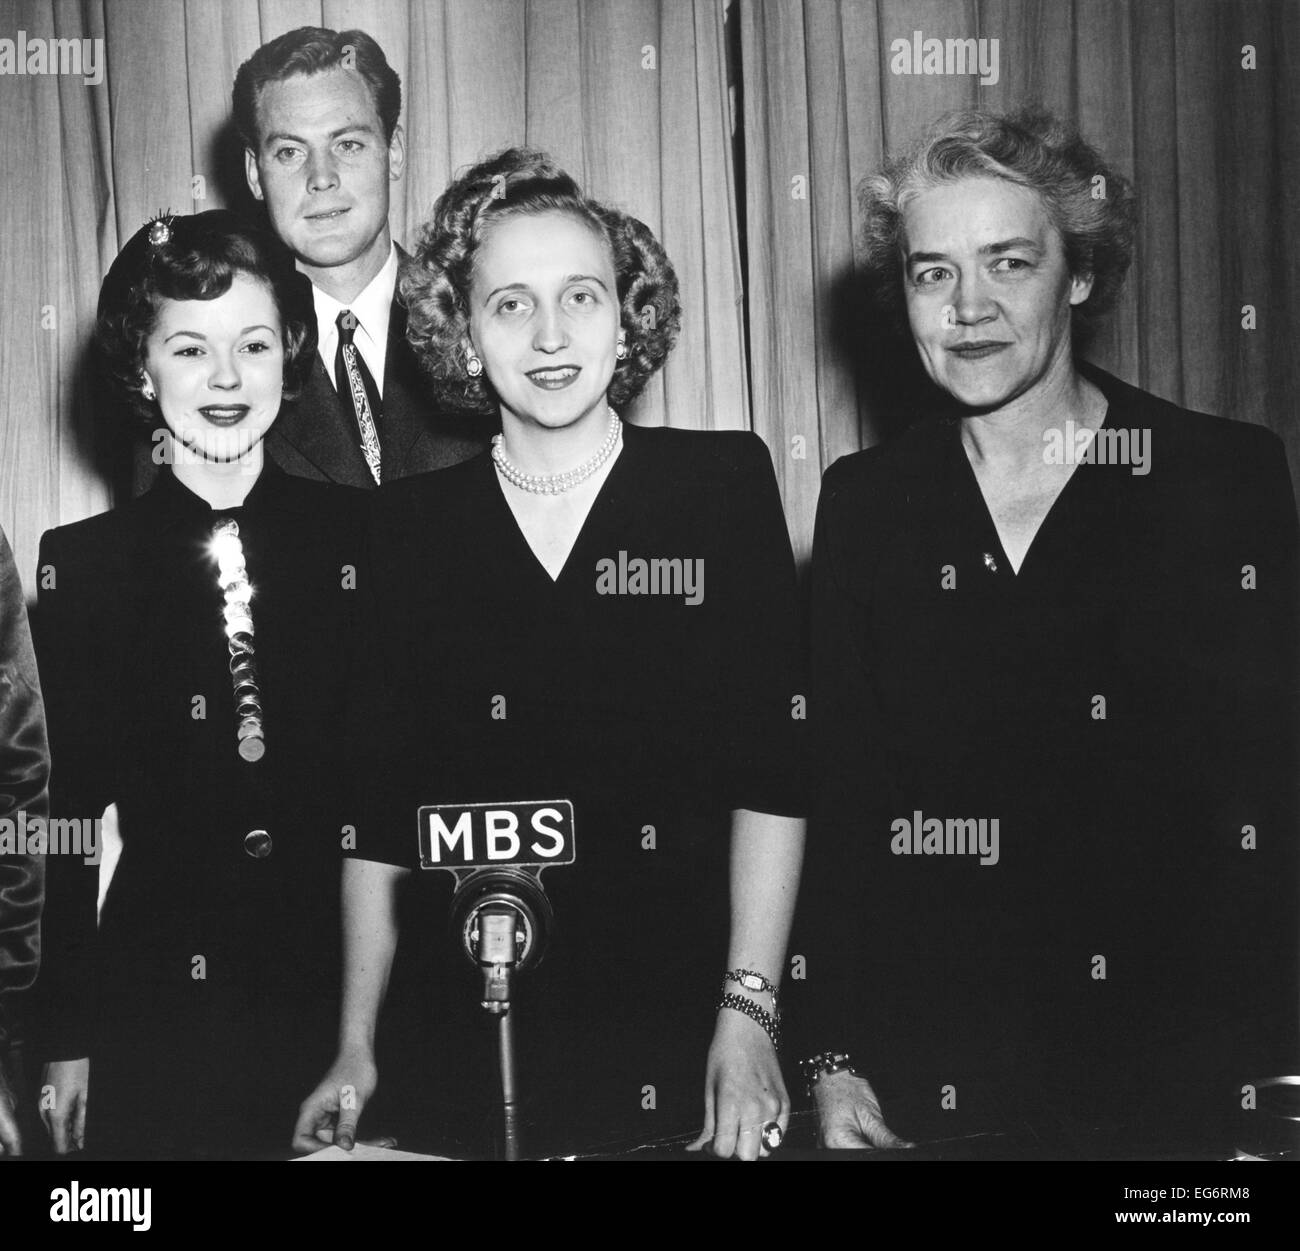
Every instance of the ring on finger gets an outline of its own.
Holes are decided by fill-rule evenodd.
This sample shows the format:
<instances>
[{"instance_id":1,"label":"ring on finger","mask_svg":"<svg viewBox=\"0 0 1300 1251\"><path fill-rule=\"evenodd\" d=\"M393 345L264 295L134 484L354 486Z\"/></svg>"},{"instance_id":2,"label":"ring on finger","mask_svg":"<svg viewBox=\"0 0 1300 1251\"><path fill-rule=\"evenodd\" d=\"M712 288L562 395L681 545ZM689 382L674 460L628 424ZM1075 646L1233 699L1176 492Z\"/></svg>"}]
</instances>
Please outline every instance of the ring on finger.
<instances>
[{"instance_id":1,"label":"ring on finger","mask_svg":"<svg viewBox=\"0 0 1300 1251\"><path fill-rule=\"evenodd\" d=\"M774 1151L781 1146L784 1136L784 1132L778 1121L773 1120L767 1122L762 1126L761 1137L763 1146L770 1151Z\"/></svg>"}]
</instances>

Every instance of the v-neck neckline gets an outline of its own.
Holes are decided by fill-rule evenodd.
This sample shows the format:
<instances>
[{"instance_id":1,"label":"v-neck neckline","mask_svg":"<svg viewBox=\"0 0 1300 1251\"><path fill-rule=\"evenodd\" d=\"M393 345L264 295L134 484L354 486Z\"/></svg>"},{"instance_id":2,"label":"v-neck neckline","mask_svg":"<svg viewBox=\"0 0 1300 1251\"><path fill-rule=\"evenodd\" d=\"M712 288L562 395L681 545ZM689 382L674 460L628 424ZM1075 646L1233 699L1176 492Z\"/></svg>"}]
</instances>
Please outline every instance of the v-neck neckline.
<instances>
[{"instance_id":1,"label":"v-neck neckline","mask_svg":"<svg viewBox=\"0 0 1300 1251\"><path fill-rule=\"evenodd\" d=\"M997 553L984 552L985 559L992 557L997 567L991 571L1015 584L1023 581L1026 569L1036 552L1041 550L1044 532L1055 528L1067 506L1062 505L1063 500L1076 494L1072 489L1080 476L1080 470L1086 467L1095 470L1108 468L1106 464L1089 464L1078 462L1048 507L1025 550L1018 570L1014 567L1007 553L987 499L979 482L978 476L962 441L962 422L958 418L954 423L953 453L964 468L966 478L982 511L985 526ZM1115 406L1110 396L1103 394L1107 404L1102 421L1095 432L1110 428ZM1006 575L999 574L1002 569L1006 569Z\"/></svg>"},{"instance_id":2,"label":"v-neck neckline","mask_svg":"<svg viewBox=\"0 0 1300 1251\"><path fill-rule=\"evenodd\" d=\"M558 589L568 578L572 569L576 567L576 557L600 524L592 519L598 518L611 507L610 502L618 488L611 489L611 483L619 479L629 456L629 444L635 441L627 438L630 427L624 423L619 451L590 505L559 572L553 577L532 547L509 502L495 465L490 455L484 457L486 471L490 476L490 487L504 524L515 537L517 549L551 589Z\"/></svg>"}]
</instances>

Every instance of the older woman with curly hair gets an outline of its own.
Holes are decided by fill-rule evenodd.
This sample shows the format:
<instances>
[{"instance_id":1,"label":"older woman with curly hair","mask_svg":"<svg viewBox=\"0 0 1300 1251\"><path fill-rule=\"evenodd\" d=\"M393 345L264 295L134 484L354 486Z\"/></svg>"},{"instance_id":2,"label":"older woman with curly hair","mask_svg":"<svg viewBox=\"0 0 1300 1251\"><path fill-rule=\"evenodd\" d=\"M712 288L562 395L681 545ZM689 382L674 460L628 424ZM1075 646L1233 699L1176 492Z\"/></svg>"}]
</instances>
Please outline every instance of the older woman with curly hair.
<instances>
[{"instance_id":1,"label":"older woman with curly hair","mask_svg":"<svg viewBox=\"0 0 1300 1251\"><path fill-rule=\"evenodd\" d=\"M352 632L355 568L364 552L362 492L291 478L263 457L264 438L314 354L314 324L307 285L272 238L221 210L148 222L124 245L100 291L96 340L115 414L127 411L153 435L158 478L147 494L97 516L48 531L42 540L37 644L51 740L51 826L76 832L48 856L39 999L46 1090L40 1106L56 1150L119 1158L221 1158L284 1155L291 1115L330 1053L321 1040L335 1012L339 979L340 727L344 710L338 641ZM101 871L108 829L116 827L122 847L105 896Z\"/></svg>"},{"instance_id":2,"label":"older woman with curly hair","mask_svg":"<svg viewBox=\"0 0 1300 1251\"><path fill-rule=\"evenodd\" d=\"M867 263L881 295L902 313L941 407L893 442L841 459L824 476L813 556L813 703L818 801L805 915L826 924L809 941L808 1071L827 1146L897 1145L881 1116L915 1139L1032 1125L1032 1152L1084 1152L1162 1142L1208 1149L1248 1084L1285 1059L1294 1010L1294 633L1296 518L1282 446L1268 431L1180 409L1078 359L1081 332L1115 300L1130 260L1135 217L1130 187L1074 130L1042 112L951 114L862 188Z\"/></svg>"},{"instance_id":3,"label":"older woman with curly hair","mask_svg":"<svg viewBox=\"0 0 1300 1251\"><path fill-rule=\"evenodd\" d=\"M340 1058L299 1119L300 1146L350 1140L375 1077L372 1037L396 939L394 886L418 861L416 812L421 806L567 798L573 802L577 860L546 871L556 924L548 955L520 984L516 1007L522 1149L527 1154L569 1154L686 1136L724 1156L755 1157L783 1133L789 1108L777 1058L777 997L801 857L803 830L794 737L800 706L793 560L769 453L756 435L639 428L619 416L666 358L679 328L677 280L662 247L642 223L587 196L543 153L511 149L464 172L440 198L418 248L419 275L405 284L412 340L442 404L501 422L490 455L379 492L372 588L384 655L372 688L392 696L359 718L372 745L372 800L344 878L351 950ZM482 1154L488 1144L468 1131L455 1138L451 1106L464 1094L480 1122L495 1092L492 1038L475 1033L481 989L470 969L451 968L437 1000L437 1036L422 1054L436 1082L434 1117L454 1150ZM423 873L423 914L446 927L448 874ZM390 1075L407 1090L414 1075Z\"/></svg>"}]
</instances>

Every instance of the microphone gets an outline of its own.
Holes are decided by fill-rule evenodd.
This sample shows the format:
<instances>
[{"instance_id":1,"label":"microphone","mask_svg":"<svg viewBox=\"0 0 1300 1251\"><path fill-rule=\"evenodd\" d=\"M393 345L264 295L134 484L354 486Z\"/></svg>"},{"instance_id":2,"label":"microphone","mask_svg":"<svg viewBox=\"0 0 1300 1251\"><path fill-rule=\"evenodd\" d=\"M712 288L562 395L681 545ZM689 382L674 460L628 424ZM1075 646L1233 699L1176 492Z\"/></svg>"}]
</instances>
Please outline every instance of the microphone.
<instances>
[{"instance_id":1,"label":"microphone","mask_svg":"<svg viewBox=\"0 0 1300 1251\"><path fill-rule=\"evenodd\" d=\"M513 1021L510 1014L514 977L541 962L548 943L555 915L540 876L544 868L575 861L573 806L568 799L536 802L420 806L418 813L421 870L451 871L457 880L450 907L451 937L480 975L480 1006L498 1021L498 1032L505 1159L519 1159Z\"/></svg>"},{"instance_id":2,"label":"microphone","mask_svg":"<svg viewBox=\"0 0 1300 1251\"><path fill-rule=\"evenodd\" d=\"M514 974L525 972L540 963L548 944L553 920L553 910L538 870L506 867L482 868L459 875L450 910L450 925L453 942L458 942L464 955L482 974L481 1007L495 1016L509 1009Z\"/></svg>"}]
</instances>

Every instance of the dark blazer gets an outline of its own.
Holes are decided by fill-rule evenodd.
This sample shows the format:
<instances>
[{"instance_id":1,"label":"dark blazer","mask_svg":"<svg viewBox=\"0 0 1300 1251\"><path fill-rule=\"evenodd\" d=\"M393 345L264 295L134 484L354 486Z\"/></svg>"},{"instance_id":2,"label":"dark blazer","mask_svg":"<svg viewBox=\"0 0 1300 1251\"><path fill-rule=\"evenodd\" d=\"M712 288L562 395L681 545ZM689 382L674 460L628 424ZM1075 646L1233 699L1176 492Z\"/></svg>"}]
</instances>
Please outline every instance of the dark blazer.
<instances>
[{"instance_id":1,"label":"dark blazer","mask_svg":"<svg viewBox=\"0 0 1300 1251\"><path fill-rule=\"evenodd\" d=\"M164 470L147 494L105 514L47 532L40 553L53 578L42 583L37 649L46 685L52 759L51 810L57 817L93 820L115 802L124 847L96 926L97 866L70 855L49 856L43 962L38 991L42 1059L90 1058L94 1094L86 1147L94 1153L249 1151L254 1143L287 1148L294 1113L332 1051L338 975L338 882L341 830L348 818L338 794L348 639L369 495L294 478L268 463L236 517L251 583L256 655L265 719L266 756L255 763L242 761L216 569L207 549L215 513ZM271 854L256 859L245 850L245 835L256 828L271 834Z\"/></svg>"},{"instance_id":2,"label":"dark blazer","mask_svg":"<svg viewBox=\"0 0 1300 1251\"><path fill-rule=\"evenodd\" d=\"M850 1050L883 1098L902 1101L897 1133L922 1136L974 1131L928 1096L943 1083L961 1083L960 1116L1018 1108L1042 1126L1076 1116L1120 1124L1143 1115L1166 1129L1177 1115L1226 1118L1240 1108L1240 1085L1287 1062L1294 1007L1296 892L1295 784L1297 523L1282 444L1266 429L1184 410L1093 368L1081 370L1108 399L1107 428L1146 436L1148 474L1125 464L1080 464L1044 521L1017 575L1012 575L963 450L958 420L921 420L892 442L840 459L824 475L814 544L810 721L815 736L817 805L792 949L807 955L808 981L792 983L787 1008L805 1051ZM899 817L907 829L932 819L998 818L1001 858L985 866L969 855L916 855L891 841ZM1108 981L1097 980L1088 962L1099 952L1109 960ZM1245 826L1261 832L1253 850L1242 845Z\"/></svg>"},{"instance_id":3,"label":"dark blazer","mask_svg":"<svg viewBox=\"0 0 1300 1251\"><path fill-rule=\"evenodd\" d=\"M726 951L728 814L733 808L798 815L803 801L793 700L801 693L794 565L770 453L756 434L625 426L623 450L603 484L557 581L549 578L520 532L488 455L374 493L370 591L384 644L366 649L379 666L352 718L360 736L357 856L411 866L420 804L563 795L574 803L577 859L545 874L557 924L545 961L521 992L520 1124L525 1153L544 1154L696 1131L700 1116L700 1087ZM380 1064L408 1102L391 1126L401 1140L406 1119L427 1097L432 1113L408 1137L461 1127L454 1151L482 1151L483 1102L497 1089L472 979L446 935L448 874L416 874L384 1028L410 1033ZM647 559L685 560L700 572L697 601L670 589L646 595L610 568ZM438 985L446 986L433 1037L418 1037L435 1019L421 1007ZM654 1127L631 1092L655 1082ZM509 702L506 719L490 713L498 697Z\"/></svg>"},{"instance_id":4,"label":"dark blazer","mask_svg":"<svg viewBox=\"0 0 1300 1251\"><path fill-rule=\"evenodd\" d=\"M448 466L472 457L485 447L492 429L484 421L457 419L434 411L414 353L406 339L407 311L400 298L400 277L414 262L399 248L399 291L394 294L386 355L382 418L380 424L382 478L385 482ZM354 415L339 396L316 351L304 391L297 400L285 404L265 443L275 462L295 476L366 488L375 486L362 453Z\"/></svg>"},{"instance_id":5,"label":"dark blazer","mask_svg":"<svg viewBox=\"0 0 1300 1251\"><path fill-rule=\"evenodd\" d=\"M15 847L7 853L0 841L0 1054L8 1040L19 995L35 982L39 961L39 930L43 891L43 863L40 856L20 853L16 841L19 813L42 818L46 815L49 764L44 713L22 589L6 537L0 530L0 817L14 822Z\"/></svg>"}]
</instances>

